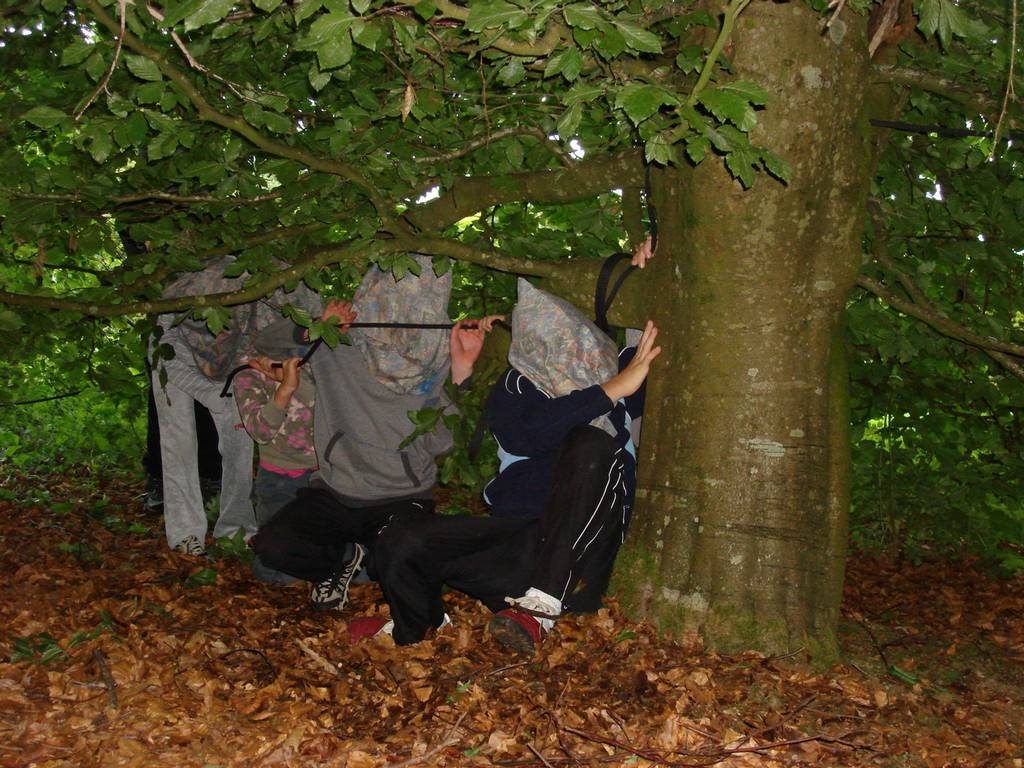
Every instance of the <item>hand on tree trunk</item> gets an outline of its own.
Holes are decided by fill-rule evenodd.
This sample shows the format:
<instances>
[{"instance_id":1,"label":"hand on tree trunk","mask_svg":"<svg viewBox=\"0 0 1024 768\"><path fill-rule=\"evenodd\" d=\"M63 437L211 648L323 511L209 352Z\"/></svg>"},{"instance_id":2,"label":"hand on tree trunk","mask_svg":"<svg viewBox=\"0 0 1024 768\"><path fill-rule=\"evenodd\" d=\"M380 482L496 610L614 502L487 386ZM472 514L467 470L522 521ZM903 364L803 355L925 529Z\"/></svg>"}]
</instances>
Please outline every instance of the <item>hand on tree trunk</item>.
<instances>
[{"instance_id":1,"label":"hand on tree trunk","mask_svg":"<svg viewBox=\"0 0 1024 768\"><path fill-rule=\"evenodd\" d=\"M647 377L651 362L661 353L661 347L654 346L658 331L652 320L648 320L634 356L627 366L613 378L601 385L603 390L613 403L620 399L634 394L641 386Z\"/></svg>"}]
</instances>

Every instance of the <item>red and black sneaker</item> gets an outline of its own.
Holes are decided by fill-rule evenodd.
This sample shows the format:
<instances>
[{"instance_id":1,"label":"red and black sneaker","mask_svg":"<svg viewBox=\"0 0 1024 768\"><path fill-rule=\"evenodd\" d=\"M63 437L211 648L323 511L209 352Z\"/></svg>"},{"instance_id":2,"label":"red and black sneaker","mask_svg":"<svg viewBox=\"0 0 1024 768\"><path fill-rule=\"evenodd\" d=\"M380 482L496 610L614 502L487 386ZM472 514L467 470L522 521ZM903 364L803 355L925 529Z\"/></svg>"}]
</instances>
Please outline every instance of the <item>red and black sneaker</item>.
<instances>
[{"instance_id":1,"label":"red and black sneaker","mask_svg":"<svg viewBox=\"0 0 1024 768\"><path fill-rule=\"evenodd\" d=\"M489 623L489 633L501 644L518 652L532 654L540 644L547 632L541 625L537 618L515 608L507 608L496 613Z\"/></svg>"}]
</instances>

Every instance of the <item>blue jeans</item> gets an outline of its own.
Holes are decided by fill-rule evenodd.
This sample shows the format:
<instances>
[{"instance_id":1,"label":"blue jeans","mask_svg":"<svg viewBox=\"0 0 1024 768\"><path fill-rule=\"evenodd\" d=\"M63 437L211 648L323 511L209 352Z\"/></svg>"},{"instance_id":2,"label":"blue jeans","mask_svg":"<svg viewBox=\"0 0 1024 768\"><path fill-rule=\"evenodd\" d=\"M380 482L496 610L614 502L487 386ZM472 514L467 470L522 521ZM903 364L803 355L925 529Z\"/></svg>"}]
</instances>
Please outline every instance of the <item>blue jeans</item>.
<instances>
[{"instance_id":1,"label":"blue jeans","mask_svg":"<svg viewBox=\"0 0 1024 768\"><path fill-rule=\"evenodd\" d=\"M260 466L253 486L255 515L259 527L266 525L280 509L295 498L299 489L308 487L308 482L313 470L306 471L302 475L294 477L270 471ZM293 577L264 565L257 555L252 564L252 571L255 577L261 581L277 584L286 584L297 580Z\"/></svg>"}]
</instances>

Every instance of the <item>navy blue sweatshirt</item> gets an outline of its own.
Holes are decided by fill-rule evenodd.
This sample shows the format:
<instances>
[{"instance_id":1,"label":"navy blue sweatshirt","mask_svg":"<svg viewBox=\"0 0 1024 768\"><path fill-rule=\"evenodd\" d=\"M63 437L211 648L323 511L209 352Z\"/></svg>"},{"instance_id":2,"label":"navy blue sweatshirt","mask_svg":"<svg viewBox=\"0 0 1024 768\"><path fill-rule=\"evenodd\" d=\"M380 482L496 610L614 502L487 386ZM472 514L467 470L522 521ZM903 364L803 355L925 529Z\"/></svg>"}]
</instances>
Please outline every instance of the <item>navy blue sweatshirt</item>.
<instances>
[{"instance_id":1,"label":"navy blue sweatshirt","mask_svg":"<svg viewBox=\"0 0 1024 768\"><path fill-rule=\"evenodd\" d=\"M623 449L626 515L628 519L632 507L635 484L635 453L630 439L629 424L642 413L644 387L623 402L613 404L600 386L596 385L558 397L549 397L516 369L510 368L497 382L485 406L489 425L499 446L499 473L485 486L484 497L494 515L500 517L540 517L543 513L553 468L561 443L572 429L607 414L616 430L616 444ZM620 370L633 358L635 346L622 351L619 356Z\"/></svg>"}]
</instances>

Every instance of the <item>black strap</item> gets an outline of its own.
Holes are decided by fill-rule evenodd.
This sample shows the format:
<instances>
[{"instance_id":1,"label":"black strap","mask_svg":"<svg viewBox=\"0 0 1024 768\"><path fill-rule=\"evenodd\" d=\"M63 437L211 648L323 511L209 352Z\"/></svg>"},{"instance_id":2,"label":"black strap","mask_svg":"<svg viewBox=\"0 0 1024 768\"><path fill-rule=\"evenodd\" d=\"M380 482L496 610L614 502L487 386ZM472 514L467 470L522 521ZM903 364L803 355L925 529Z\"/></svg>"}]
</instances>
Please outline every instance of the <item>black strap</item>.
<instances>
[{"instance_id":1,"label":"black strap","mask_svg":"<svg viewBox=\"0 0 1024 768\"><path fill-rule=\"evenodd\" d=\"M613 254L606 259L599 274L595 291L595 323L605 334L612 335L607 319L607 312L627 276L637 269L633 264L623 270L609 292L608 286L615 268L621 261L632 259L632 254L624 252L619 252Z\"/></svg>"},{"instance_id":2,"label":"black strap","mask_svg":"<svg viewBox=\"0 0 1024 768\"><path fill-rule=\"evenodd\" d=\"M644 170L645 179L644 194L648 215L652 252L657 249L658 237L658 225L657 212L653 202L653 198L651 186L650 171L651 165L647 163Z\"/></svg>"},{"instance_id":3,"label":"black strap","mask_svg":"<svg viewBox=\"0 0 1024 768\"><path fill-rule=\"evenodd\" d=\"M248 363L234 368L228 375L219 397L232 397L233 395L230 390L233 379L239 373L251 367ZM300 360L299 366L305 365L313 354L323 342L322 337L314 341ZM281 363L274 363L271 367L278 368L282 367Z\"/></svg>"},{"instance_id":4,"label":"black strap","mask_svg":"<svg viewBox=\"0 0 1024 768\"><path fill-rule=\"evenodd\" d=\"M391 328L414 329L450 329L454 327L455 323L410 323L388 322L355 322L350 324L348 328ZM251 367L247 364L236 367L228 375L219 397L233 397L230 389L233 379L237 374ZM314 342L300 361L299 366L304 365L323 341L322 337ZM271 367L278 368L282 367L280 363L274 363ZM467 327L475 327L471 325Z\"/></svg>"}]
</instances>

